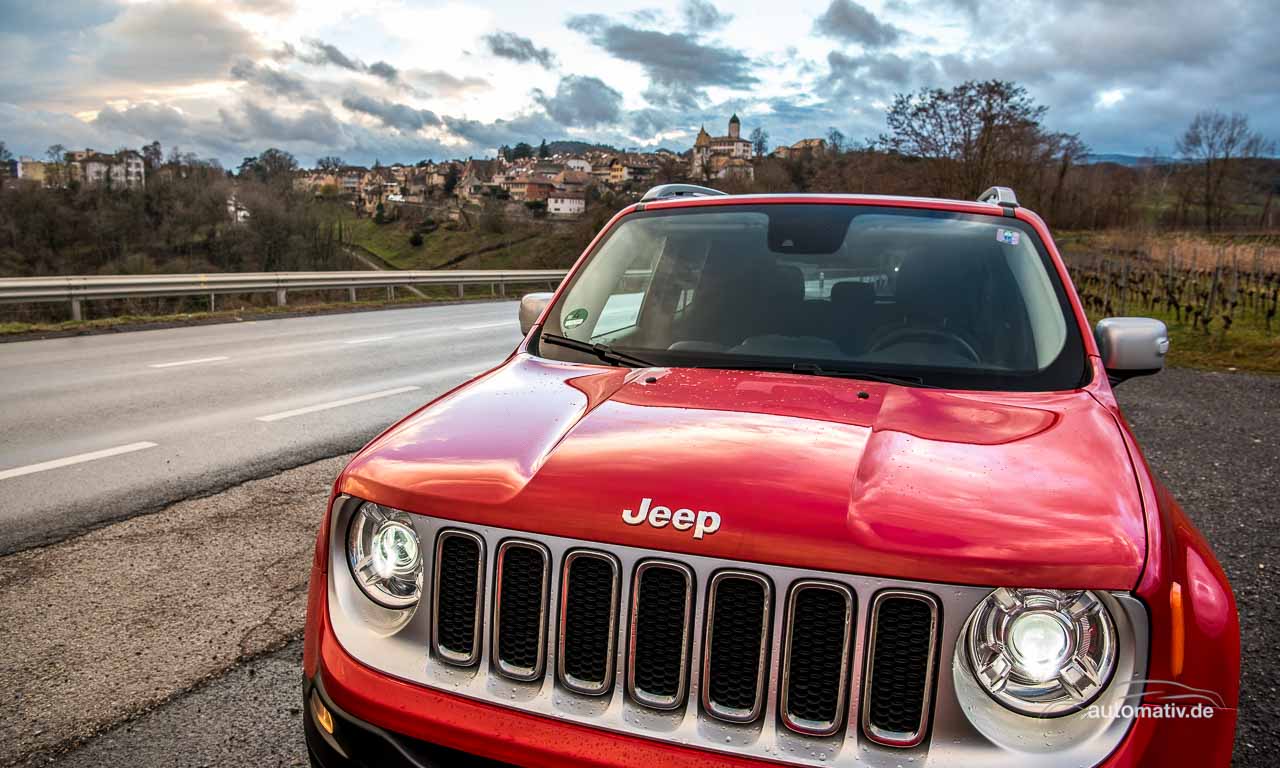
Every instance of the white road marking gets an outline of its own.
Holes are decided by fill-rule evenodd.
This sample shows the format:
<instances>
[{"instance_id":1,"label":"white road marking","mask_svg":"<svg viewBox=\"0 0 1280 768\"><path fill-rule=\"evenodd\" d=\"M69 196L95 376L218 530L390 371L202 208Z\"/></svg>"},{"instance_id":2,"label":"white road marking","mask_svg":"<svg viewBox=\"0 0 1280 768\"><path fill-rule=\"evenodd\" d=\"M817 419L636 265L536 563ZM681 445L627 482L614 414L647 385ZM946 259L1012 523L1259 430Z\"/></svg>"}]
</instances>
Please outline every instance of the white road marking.
<instances>
[{"instance_id":1,"label":"white road marking","mask_svg":"<svg viewBox=\"0 0 1280 768\"><path fill-rule=\"evenodd\" d=\"M222 361L230 359L228 356L216 356L212 357L186 360L154 364L147 366L153 368L166 368L189 365L213 362Z\"/></svg>"},{"instance_id":2,"label":"white road marking","mask_svg":"<svg viewBox=\"0 0 1280 768\"><path fill-rule=\"evenodd\" d=\"M12 478L105 458L155 447L156 443L143 441L101 450L6 470L0 471L0 480Z\"/></svg>"},{"instance_id":3,"label":"white road marking","mask_svg":"<svg viewBox=\"0 0 1280 768\"><path fill-rule=\"evenodd\" d=\"M386 335L382 336L372 337L358 339L346 340L342 343L351 345L354 344L361 344L370 343L387 340L395 338L395 335Z\"/></svg>"},{"instance_id":4,"label":"white road marking","mask_svg":"<svg viewBox=\"0 0 1280 768\"><path fill-rule=\"evenodd\" d=\"M421 389L417 386L404 386L335 401L305 407L283 412L257 417L256 420L264 422L272 422L297 416L363 402L413 391Z\"/></svg>"},{"instance_id":5,"label":"white road marking","mask_svg":"<svg viewBox=\"0 0 1280 768\"><path fill-rule=\"evenodd\" d=\"M515 324L508 321L501 322L462 326L457 329L465 331L500 327L509 325L515 328Z\"/></svg>"}]
</instances>

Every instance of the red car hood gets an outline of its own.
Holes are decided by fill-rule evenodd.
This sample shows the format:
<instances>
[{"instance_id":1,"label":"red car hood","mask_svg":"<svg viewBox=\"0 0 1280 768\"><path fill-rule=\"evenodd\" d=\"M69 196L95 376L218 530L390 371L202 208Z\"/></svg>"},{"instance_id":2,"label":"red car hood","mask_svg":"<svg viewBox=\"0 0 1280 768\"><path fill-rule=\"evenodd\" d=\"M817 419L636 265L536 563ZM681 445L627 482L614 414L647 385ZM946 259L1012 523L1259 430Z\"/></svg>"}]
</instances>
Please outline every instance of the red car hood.
<instances>
[{"instance_id":1,"label":"red car hood","mask_svg":"<svg viewBox=\"0 0 1280 768\"><path fill-rule=\"evenodd\" d=\"M1138 579L1146 551L1143 512L1131 462L1114 419L1086 392L1050 394L953 392L794 374L693 369L623 369L559 363L518 355L511 362L415 413L366 447L342 473L340 491L405 510L450 519L630 546L816 569L965 584L1130 589ZM699 539L672 526L625 525L622 510L638 510L644 498L671 509L712 510L722 518L719 530Z\"/></svg>"}]
</instances>

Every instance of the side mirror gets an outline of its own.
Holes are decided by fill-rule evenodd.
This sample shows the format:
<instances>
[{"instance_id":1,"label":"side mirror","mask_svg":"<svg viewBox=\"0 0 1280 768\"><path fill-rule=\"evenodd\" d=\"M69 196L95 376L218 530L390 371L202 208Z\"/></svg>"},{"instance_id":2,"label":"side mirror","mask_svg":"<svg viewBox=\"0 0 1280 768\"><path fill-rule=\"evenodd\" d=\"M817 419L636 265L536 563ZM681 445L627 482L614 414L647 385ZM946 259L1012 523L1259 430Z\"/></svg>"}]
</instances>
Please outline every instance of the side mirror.
<instances>
[{"instance_id":1,"label":"side mirror","mask_svg":"<svg viewBox=\"0 0 1280 768\"><path fill-rule=\"evenodd\" d=\"M552 299L555 294L548 292L539 292L524 295L521 299L518 314L521 333L527 335Z\"/></svg>"},{"instance_id":2,"label":"side mirror","mask_svg":"<svg viewBox=\"0 0 1280 768\"><path fill-rule=\"evenodd\" d=\"M1113 385L1133 377L1157 373L1163 368L1169 347L1168 331L1164 323L1155 319L1135 317L1114 317L1100 320L1095 327L1094 333L1108 377Z\"/></svg>"}]
</instances>

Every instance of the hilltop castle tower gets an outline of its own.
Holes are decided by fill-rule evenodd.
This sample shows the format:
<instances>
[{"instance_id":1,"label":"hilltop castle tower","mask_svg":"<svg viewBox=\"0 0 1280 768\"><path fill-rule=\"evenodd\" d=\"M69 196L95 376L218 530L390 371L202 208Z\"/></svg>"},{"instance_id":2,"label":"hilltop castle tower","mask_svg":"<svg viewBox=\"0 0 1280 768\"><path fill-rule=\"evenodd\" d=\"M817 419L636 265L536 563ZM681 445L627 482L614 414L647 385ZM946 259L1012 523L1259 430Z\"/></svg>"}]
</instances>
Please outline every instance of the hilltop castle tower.
<instances>
[{"instance_id":1,"label":"hilltop castle tower","mask_svg":"<svg viewBox=\"0 0 1280 768\"><path fill-rule=\"evenodd\" d=\"M741 121L735 113L728 122L728 133L724 136L712 137L703 126L698 133L690 154L690 174L693 179L705 180L733 175L753 177L753 168L750 162L753 156L753 148L751 142L741 137Z\"/></svg>"}]
</instances>

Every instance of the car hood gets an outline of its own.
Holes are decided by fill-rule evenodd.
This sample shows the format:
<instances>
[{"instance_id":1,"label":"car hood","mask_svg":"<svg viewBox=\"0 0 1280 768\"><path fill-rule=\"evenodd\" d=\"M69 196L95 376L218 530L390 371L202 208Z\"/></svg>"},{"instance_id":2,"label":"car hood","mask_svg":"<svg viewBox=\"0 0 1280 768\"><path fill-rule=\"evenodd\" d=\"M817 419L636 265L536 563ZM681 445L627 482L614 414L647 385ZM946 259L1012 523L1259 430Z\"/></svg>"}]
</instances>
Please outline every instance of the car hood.
<instances>
[{"instance_id":1,"label":"car hood","mask_svg":"<svg viewBox=\"0 0 1280 768\"><path fill-rule=\"evenodd\" d=\"M825 570L963 584L1130 589L1139 577L1146 548L1143 513L1132 464L1113 416L1087 393L1005 393L946 391L787 373L678 368L625 369L562 363L522 355L410 416L367 446L342 473L340 491L412 512L473 523L643 548ZM653 505L719 513L720 530L700 538L674 528L624 524L622 511L639 509L645 498Z\"/></svg>"}]
</instances>

